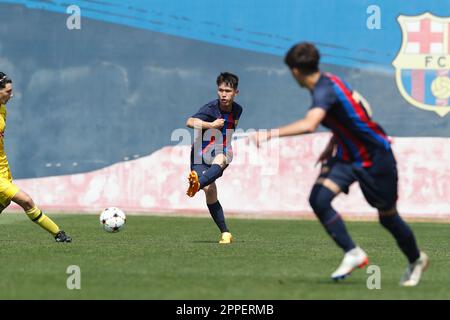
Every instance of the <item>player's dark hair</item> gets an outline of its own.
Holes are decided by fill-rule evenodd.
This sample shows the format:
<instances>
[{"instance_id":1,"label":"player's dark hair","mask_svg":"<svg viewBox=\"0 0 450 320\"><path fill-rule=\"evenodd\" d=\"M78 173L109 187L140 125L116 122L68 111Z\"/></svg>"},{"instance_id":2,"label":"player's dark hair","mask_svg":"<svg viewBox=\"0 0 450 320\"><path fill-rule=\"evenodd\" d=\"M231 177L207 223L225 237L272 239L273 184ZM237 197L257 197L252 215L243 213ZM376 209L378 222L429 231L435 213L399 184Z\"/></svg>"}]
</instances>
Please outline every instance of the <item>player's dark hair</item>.
<instances>
[{"instance_id":1,"label":"player's dark hair","mask_svg":"<svg viewBox=\"0 0 450 320\"><path fill-rule=\"evenodd\" d=\"M226 72L222 72L217 78L217 86L219 86L223 83L232 88L237 89L239 80L238 76L235 75L231 73Z\"/></svg>"},{"instance_id":2,"label":"player's dark hair","mask_svg":"<svg viewBox=\"0 0 450 320\"><path fill-rule=\"evenodd\" d=\"M292 69L296 68L300 70L304 75L308 75L318 71L319 69L320 54L317 48L311 43L306 42L302 42L295 45L288 51L285 57L284 62Z\"/></svg>"},{"instance_id":3,"label":"player's dark hair","mask_svg":"<svg viewBox=\"0 0 450 320\"><path fill-rule=\"evenodd\" d=\"M12 81L5 73L1 72L0 73L0 89L6 88L5 87L7 83L12 83Z\"/></svg>"}]
</instances>

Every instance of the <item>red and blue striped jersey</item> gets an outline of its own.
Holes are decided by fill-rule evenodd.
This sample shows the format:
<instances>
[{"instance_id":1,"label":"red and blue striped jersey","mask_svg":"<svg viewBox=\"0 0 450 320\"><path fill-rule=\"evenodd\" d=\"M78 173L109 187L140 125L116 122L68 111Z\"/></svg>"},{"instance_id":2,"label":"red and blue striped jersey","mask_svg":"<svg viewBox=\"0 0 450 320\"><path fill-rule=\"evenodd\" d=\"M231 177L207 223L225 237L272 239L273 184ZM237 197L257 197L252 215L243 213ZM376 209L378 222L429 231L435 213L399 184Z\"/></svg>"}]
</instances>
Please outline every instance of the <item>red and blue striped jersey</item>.
<instances>
[{"instance_id":1,"label":"red and blue striped jersey","mask_svg":"<svg viewBox=\"0 0 450 320\"><path fill-rule=\"evenodd\" d=\"M207 136L204 134L209 130L202 130L202 135L198 139L202 138L201 150L194 150L199 154L204 154L211 151L211 152L214 157L215 152L212 148L218 150L217 148L225 154L232 152L231 143L231 135L234 131L236 127L243 110L241 106L235 102L233 102L231 112L226 112L221 109L219 98L206 104L202 107L193 115L190 117L200 119L204 121L211 122L215 121L217 119L225 119L224 125L221 130L221 137L222 143L216 142L216 136L213 131ZM195 144L194 142L193 149Z\"/></svg>"},{"instance_id":2,"label":"red and blue striped jersey","mask_svg":"<svg viewBox=\"0 0 450 320\"><path fill-rule=\"evenodd\" d=\"M313 90L311 91L312 99L312 104L311 109L318 107L327 111L325 118L321 121L323 125L332 131L337 143L337 150L336 157L342 161L351 162L363 167L371 167L374 153L380 150L390 150L390 142L385 132L382 127L371 119L371 115L370 106L358 92L353 90L348 84L333 74L329 73L321 74L321 75Z\"/></svg>"}]
</instances>

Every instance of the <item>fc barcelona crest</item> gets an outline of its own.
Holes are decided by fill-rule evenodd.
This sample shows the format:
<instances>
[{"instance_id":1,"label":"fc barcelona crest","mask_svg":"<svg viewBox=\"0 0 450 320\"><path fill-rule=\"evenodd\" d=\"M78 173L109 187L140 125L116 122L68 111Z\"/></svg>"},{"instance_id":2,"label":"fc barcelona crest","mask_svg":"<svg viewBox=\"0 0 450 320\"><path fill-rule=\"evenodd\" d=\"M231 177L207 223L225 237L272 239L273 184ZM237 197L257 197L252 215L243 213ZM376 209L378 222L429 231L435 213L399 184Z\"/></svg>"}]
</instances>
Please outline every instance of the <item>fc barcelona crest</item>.
<instances>
[{"instance_id":1,"label":"fc barcelona crest","mask_svg":"<svg viewBox=\"0 0 450 320\"><path fill-rule=\"evenodd\" d=\"M396 69L396 82L401 94L410 104L421 109L435 112L443 118L450 110L450 17L444 18L436 17L429 13L426 13L418 16L399 16L398 21L401 27L402 33L402 44L400 50L393 62L393 65Z\"/></svg>"}]
</instances>

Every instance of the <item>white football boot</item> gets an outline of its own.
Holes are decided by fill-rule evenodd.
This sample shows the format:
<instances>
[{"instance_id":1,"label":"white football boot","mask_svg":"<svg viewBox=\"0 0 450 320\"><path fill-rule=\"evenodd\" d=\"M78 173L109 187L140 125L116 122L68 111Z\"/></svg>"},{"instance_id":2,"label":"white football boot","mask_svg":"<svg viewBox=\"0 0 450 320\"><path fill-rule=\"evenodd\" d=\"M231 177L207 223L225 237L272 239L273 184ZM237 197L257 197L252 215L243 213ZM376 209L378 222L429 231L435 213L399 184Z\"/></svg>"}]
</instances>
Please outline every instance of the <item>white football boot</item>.
<instances>
[{"instance_id":1,"label":"white football boot","mask_svg":"<svg viewBox=\"0 0 450 320\"><path fill-rule=\"evenodd\" d=\"M408 287L415 286L419 283L422 273L422 272L426 271L427 268L429 264L429 260L427 255L423 252L420 252L420 255L418 259L413 263L409 264L405 272L400 281L400 285Z\"/></svg>"},{"instance_id":2,"label":"white football boot","mask_svg":"<svg viewBox=\"0 0 450 320\"><path fill-rule=\"evenodd\" d=\"M359 247L357 247L345 253L345 254L341 264L332 274L331 277L335 281L346 278L355 268L362 268L368 264L369 262L367 254Z\"/></svg>"}]
</instances>

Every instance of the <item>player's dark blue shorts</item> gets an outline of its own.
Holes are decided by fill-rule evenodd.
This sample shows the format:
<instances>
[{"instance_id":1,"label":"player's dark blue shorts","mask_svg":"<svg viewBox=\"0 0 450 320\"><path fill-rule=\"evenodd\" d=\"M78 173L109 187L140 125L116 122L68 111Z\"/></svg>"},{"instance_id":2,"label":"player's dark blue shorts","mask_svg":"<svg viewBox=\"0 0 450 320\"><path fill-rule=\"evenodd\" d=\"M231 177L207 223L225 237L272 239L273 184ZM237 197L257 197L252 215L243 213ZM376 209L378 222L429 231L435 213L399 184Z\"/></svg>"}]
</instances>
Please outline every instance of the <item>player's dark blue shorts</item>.
<instances>
[{"instance_id":1,"label":"player's dark blue shorts","mask_svg":"<svg viewBox=\"0 0 450 320\"><path fill-rule=\"evenodd\" d=\"M323 165L322 172L318 178L328 178L338 185L343 193L348 193L349 187L353 182L358 181L363 194L365 198L371 206L383 211L391 209L396 205L398 195L397 191L398 179L397 167L395 158L391 150L380 150L375 153L372 160L373 164L371 167L365 168L349 163L332 159Z\"/></svg>"},{"instance_id":2,"label":"player's dark blue shorts","mask_svg":"<svg viewBox=\"0 0 450 320\"><path fill-rule=\"evenodd\" d=\"M191 171L196 171L198 176L200 177L204 172L210 168L212 164L210 164L206 163L202 158L202 163L197 163L199 164L194 163L194 154L192 149L191 152L191 156L190 167ZM219 177L221 177L223 173L228 166L228 164L222 171L222 172Z\"/></svg>"}]
</instances>

